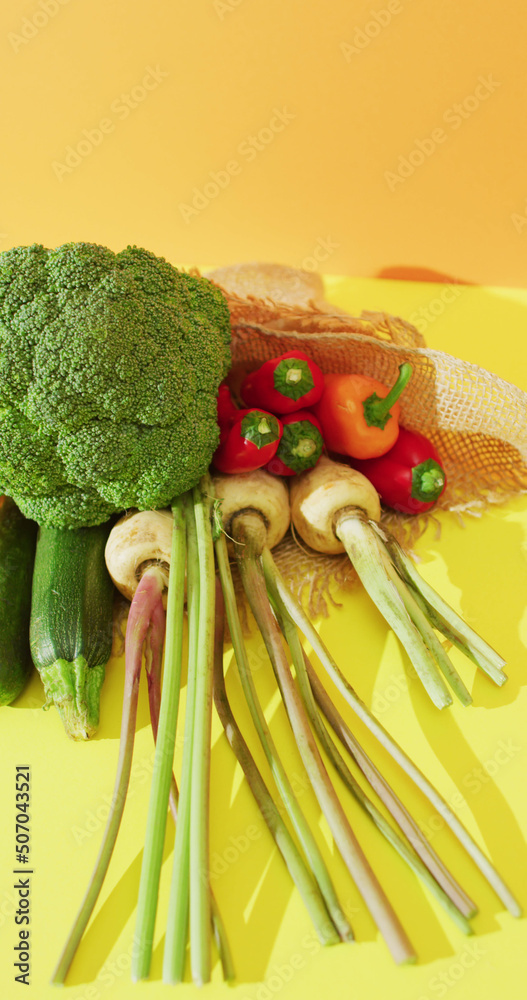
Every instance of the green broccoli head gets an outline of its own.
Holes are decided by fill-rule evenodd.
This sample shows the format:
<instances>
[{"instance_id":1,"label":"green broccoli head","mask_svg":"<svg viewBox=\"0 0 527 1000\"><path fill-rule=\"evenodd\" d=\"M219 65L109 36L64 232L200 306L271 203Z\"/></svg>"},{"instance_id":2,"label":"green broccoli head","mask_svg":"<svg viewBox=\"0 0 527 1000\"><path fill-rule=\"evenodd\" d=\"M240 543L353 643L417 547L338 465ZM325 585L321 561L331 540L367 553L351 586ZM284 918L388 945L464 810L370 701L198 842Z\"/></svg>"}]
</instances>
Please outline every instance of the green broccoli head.
<instances>
[{"instance_id":1,"label":"green broccoli head","mask_svg":"<svg viewBox=\"0 0 527 1000\"><path fill-rule=\"evenodd\" d=\"M192 487L207 470L218 441L216 392L230 365L230 316L222 291L206 279L184 273L148 251L132 246L117 254L97 244L70 243L52 250L36 245L0 252L0 490L13 498L24 514L44 525L73 528L98 524L127 507L156 508L168 505L174 497Z\"/></svg>"}]
</instances>

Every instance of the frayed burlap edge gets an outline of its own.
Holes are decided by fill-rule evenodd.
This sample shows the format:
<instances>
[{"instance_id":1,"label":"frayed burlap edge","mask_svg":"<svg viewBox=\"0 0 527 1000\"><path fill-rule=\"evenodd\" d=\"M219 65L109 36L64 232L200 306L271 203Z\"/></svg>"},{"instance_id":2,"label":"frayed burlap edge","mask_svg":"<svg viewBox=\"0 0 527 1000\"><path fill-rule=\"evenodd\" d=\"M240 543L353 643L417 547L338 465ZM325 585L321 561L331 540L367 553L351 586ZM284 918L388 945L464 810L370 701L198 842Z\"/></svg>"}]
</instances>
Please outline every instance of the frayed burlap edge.
<instances>
[{"instance_id":1,"label":"frayed burlap edge","mask_svg":"<svg viewBox=\"0 0 527 1000\"><path fill-rule=\"evenodd\" d=\"M500 504L527 492L527 394L516 386L474 364L436 350L428 349L420 332L406 320L385 313L365 310L357 317L337 311L317 297L301 306L289 301L275 302L270 296L258 297L224 288L231 314L233 370L230 377L235 391L245 373L269 359L290 350L302 349L319 365L324 373L350 371L371 375L384 384L394 384L401 363L412 363L413 376L401 400L401 423L430 437L440 453L447 473L447 488L431 512L415 516L384 509L381 522L408 550L432 522L440 529L439 512L450 512L454 516L479 515L494 504ZM294 592L314 616L327 616L331 605L338 602L338 590L354 588L358 579L346 555L329 557L312 551L289 532L274 552L277 564Z\"/></svg>"}]
</instances>

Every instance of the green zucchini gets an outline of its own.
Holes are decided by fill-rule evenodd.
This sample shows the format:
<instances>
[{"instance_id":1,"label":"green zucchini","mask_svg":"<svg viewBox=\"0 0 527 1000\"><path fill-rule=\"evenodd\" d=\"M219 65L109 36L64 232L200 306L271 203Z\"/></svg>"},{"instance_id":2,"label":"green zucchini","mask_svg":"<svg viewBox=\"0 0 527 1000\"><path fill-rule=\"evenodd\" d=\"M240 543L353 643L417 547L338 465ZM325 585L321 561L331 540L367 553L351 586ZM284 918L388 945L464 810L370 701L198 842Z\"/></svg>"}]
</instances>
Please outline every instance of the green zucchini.
<instances>
[{"instance_id":1,"label":"green zucchini","mask_svg":"<svg viewBox=\"0 0 527 1000\"><path fill-rule=\"evenodd\" d=\"M29 628L32 579L37 529L36 523L25 518L11 499L7 497L0 497L0 705L10 704L22 691L32 669L32 663L29 640Z\"/></svg>"},{"instance_id":2,"label":"green zucchini","mask_svg":"<svg viewBox=\"0 0 527 1000\"><path fill-rule=\"evenodd\" d=\"M99 719L100 693L112 647L114 586L106 568L104 552L111 525L107 523L96 527L69 529L40 527L37 542L33 581L30 628L30 644L33 661L41 676L48 704L56 706L68 735L75 740L89 739L97 730Z\"/></svg>"}]
</instances>

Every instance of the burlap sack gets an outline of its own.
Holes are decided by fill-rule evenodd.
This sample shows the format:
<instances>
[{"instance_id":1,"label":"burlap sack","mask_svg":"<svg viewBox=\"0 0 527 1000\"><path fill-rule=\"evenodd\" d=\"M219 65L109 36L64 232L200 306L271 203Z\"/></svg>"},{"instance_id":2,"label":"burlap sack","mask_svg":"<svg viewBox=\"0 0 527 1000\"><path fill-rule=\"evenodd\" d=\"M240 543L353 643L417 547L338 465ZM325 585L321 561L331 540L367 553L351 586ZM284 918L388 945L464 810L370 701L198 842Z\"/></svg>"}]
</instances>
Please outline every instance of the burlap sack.
<instances>
[{"instance_id":1,"label":"burlap sack","mask_svg":"<svg viewBox=\"0 0 527 1000\"><path fill-rule=\"evenodd\" d=\"M401 400L401 423L428 436L437 447L446 468L448 486L433 510L474 513L527 491L527 394L512 384L478 366L439 351L428 349L420 332L405 320L381 313L365 311L357 318L336 310L323 299L323 287L319 277L275 265L250 264L209 273L208 277L220 284L228 298L231 314L234 379L276 355L298 348L306 351L324 372L356 372L368 374L389 385L395 382L401 362L411 362L414 372ZM276 552L277 561L293 589L308 602L312 614L327 613L327 599L332 599L330 581L341 586L353 585L354 575L346 556L325 557L308 550L289 534ZM410 544L425 528L431 514L413 516L384 511L382 521L404 544Z\"/></svg>"}]
</instances>

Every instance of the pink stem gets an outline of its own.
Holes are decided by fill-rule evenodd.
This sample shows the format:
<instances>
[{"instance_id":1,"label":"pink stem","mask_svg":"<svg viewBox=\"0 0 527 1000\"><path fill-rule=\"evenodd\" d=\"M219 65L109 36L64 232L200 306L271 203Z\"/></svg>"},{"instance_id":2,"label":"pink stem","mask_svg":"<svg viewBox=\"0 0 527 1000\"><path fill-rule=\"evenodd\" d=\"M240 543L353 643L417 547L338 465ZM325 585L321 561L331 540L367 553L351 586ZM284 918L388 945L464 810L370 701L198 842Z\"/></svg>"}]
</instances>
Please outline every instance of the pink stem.
<instances>
[{"instance_id":1,"label":"pink stem","mask_svg":"<svg viewBox=\"0 0 527 1000\"><path fill-rule=\"evenodd\" d=\"M74 924L53 975L52 982L56 984L63 983L81 940L94 908L105 878L115 845L124 809L130 776L134 743L140 677L142 662L143 646L161 594L159 572L148 571L141 579L130 606L125 639L125 674L121 729L117 770L110 811L102 842L90 882Z\"/></svg>"},{"instance_id":2,"label":"pink stem","mask_svg":"<svg viewBox=\"0 0 527 1000\"><path fill-rule=\"evenodd\" d=\"M163 643L166 625L166 617L160 593L159 600L153 609L151 617L150 627L147 637L145 650L147 658L147 676L150 716L154 742L158 741L157 737L161 697L161 680ZM172 776L169 804L174 823L177 819L177 812L178 790L174 775Z\"/></svg>"},{"instance_id":3,"label":"pink stem","mask_svg":"<svg viewBox=\"0 0 527 1000\"><path fill-rule=\"evenodd\" d=\"M148 691L150 714L154 741L158 740L157 736L161 696L162 657L164 636L166 624L166 617L160 597L158 603L154 606L145 645L145 651Z\"/></svg>"}]
</instances>

